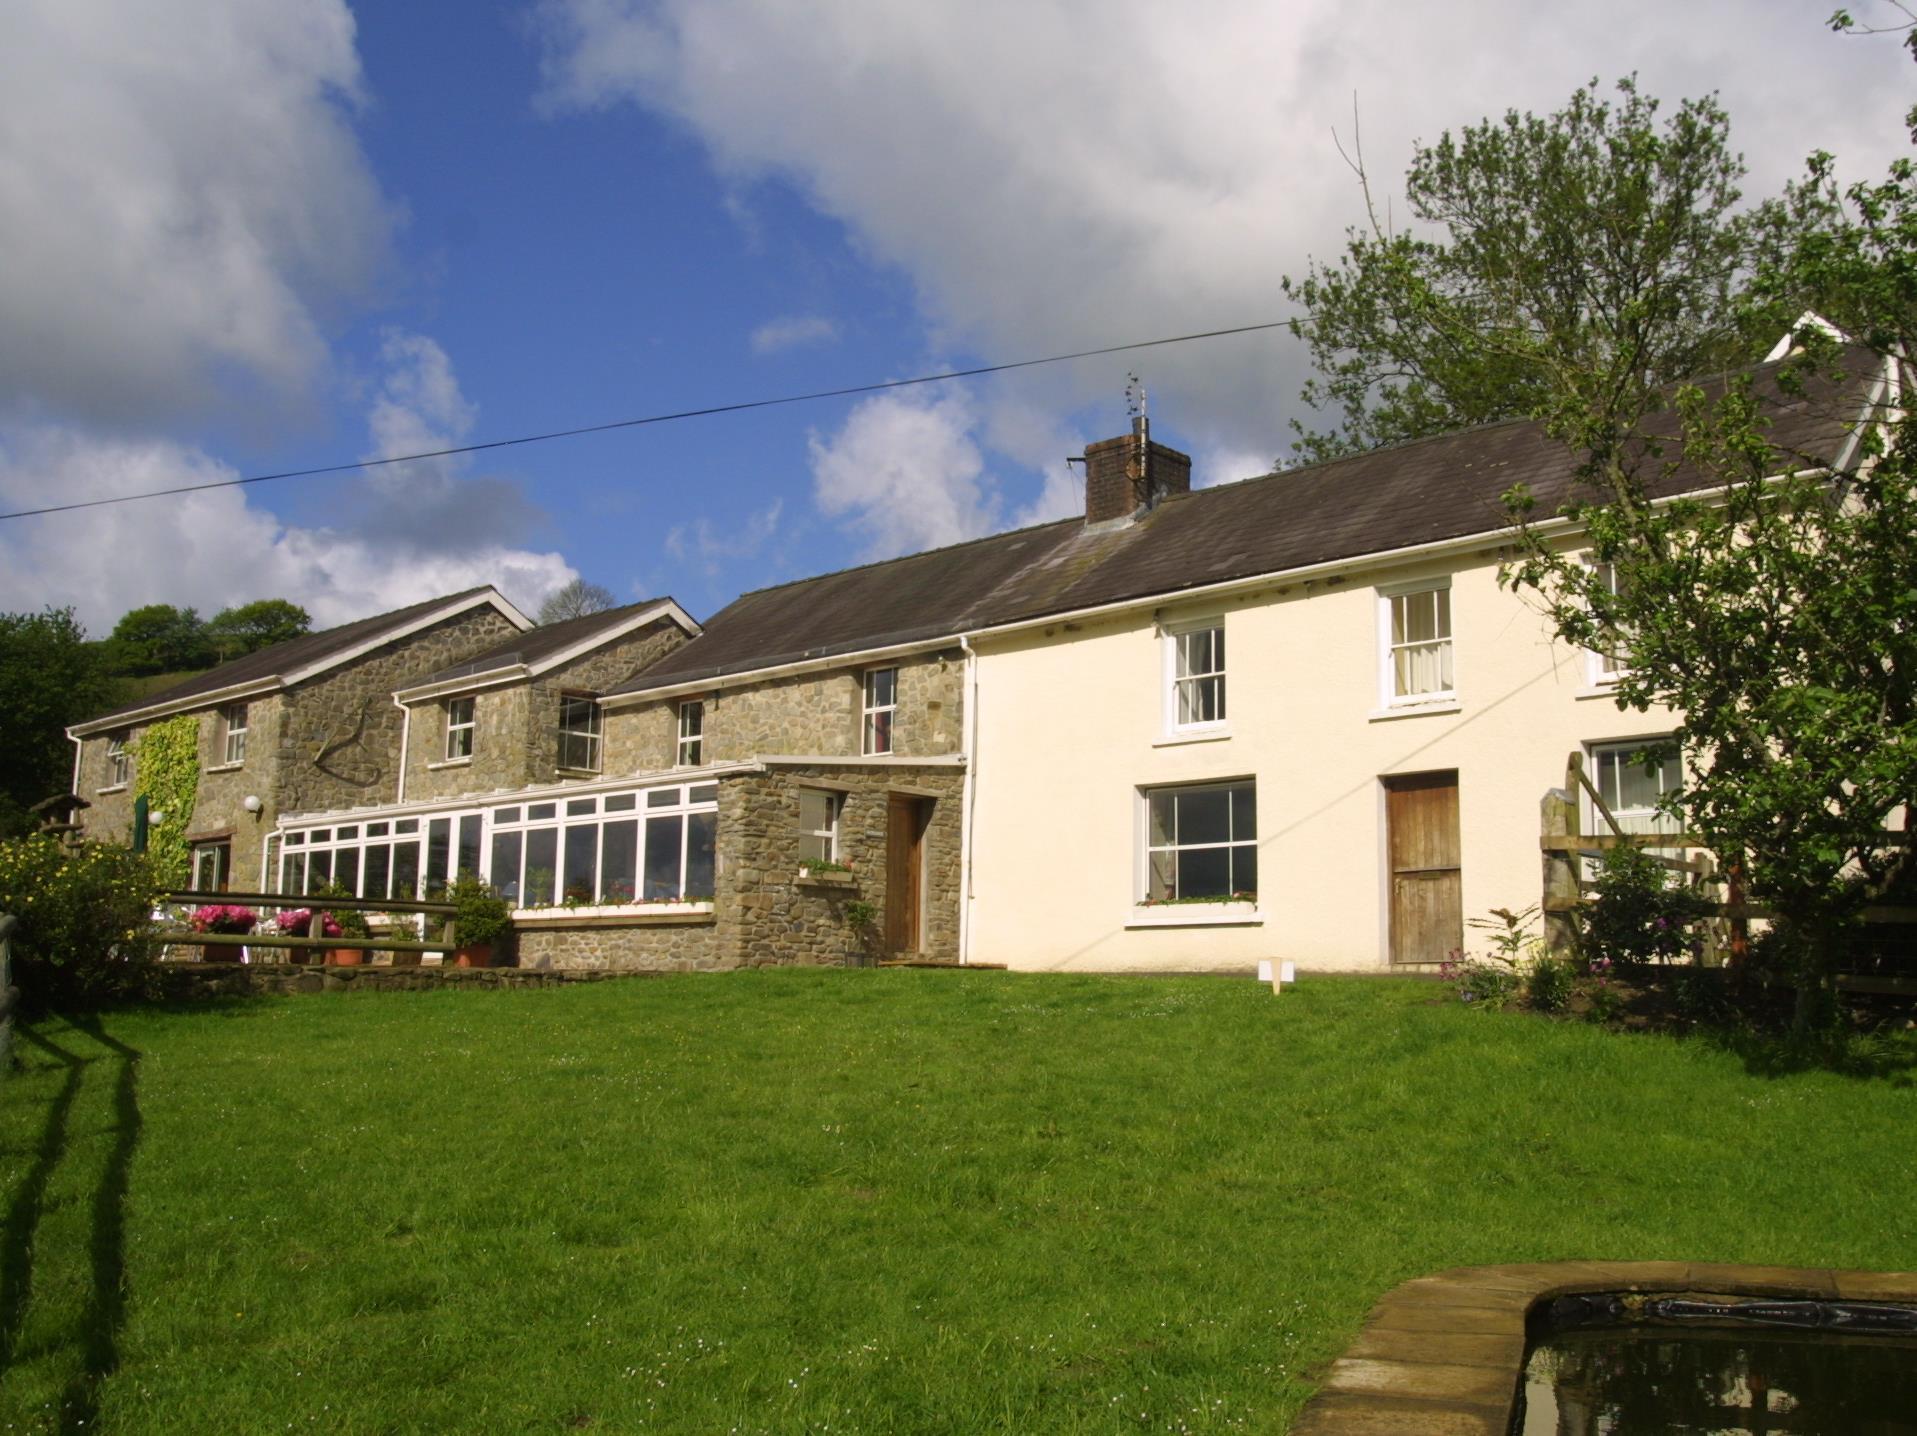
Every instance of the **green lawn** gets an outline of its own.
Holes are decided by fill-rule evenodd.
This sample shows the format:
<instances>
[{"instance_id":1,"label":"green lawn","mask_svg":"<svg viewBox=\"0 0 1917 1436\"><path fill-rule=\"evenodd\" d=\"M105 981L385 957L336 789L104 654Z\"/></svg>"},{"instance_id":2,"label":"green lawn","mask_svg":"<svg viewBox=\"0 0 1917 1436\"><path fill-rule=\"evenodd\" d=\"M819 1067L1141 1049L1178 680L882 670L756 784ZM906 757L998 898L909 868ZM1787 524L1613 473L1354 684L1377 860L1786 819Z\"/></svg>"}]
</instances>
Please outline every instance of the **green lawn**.
<instances>
[{"instance_id":1,"label":"green lawn","mask_svg":"<svg viewBox=\"0 0 1917 1436\"><path fill-rule=\"evenodd\" d=\"M1318 978L1277 1000L1251 980L1032 977L912 971L759 971L535 991L324 996L30 1025L19 1044L24 1067L0 1087L0 1431L575 1430L974 1432L1282 1430L1378 1296L1403 1278L1459 1264L1599 1256L1917 1268L1917 1095L1906 1080L1757 1076L1708 1047L1436 1004L1428 983Z\"/></svg>"}]
</instances>

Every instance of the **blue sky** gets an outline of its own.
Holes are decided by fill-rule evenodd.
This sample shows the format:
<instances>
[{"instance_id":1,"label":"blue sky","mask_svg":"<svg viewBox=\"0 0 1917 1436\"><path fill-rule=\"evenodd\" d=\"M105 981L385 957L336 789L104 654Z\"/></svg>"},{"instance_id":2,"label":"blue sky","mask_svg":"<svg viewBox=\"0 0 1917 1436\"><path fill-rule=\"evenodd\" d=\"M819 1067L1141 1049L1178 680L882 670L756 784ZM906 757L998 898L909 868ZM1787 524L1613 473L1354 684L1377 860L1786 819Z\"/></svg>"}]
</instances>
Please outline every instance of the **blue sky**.
<instances>
[{"instance_id":1,"label":"blue sky","mask_svg":"<svg viewBox=\"0 0 1917 1436\"><path fill-rule=\"evenodd\" d=\"M1335 250L1359 200L1332 134L1352 146L1354 99L1374 183L1394 187L1414 141L1506 107L1556 108L1582 80L1636 72L1653 95L1721 94L1759 195L1821 145L1862 177L1900 150L1912 68L1895 41L1831 37L1817 5L1749 0L1564 9L1500 0L1408 9L1379 0L1217 1L1191 14L1148 4L784 5L768 0L561 0L348 6L343 0L18 0L0 25L0 502L14 508L484 439L1285 317L1278 279ZM703 617L744 589L1071 512L1077 497L1063 458L1123 428L1126 370L1145 375L1158 437L1195 453L1200 484L1250 475L1283 450L1305 367L1294 340L1268 333L955 385L664 425L478 456L0 524L0 610L72 603L97 632L139 602L223 605L278 594L306 604L323 624L489 580L526 605L577 573L629 599L669 592Z\"/></svg>"}]
</instances>

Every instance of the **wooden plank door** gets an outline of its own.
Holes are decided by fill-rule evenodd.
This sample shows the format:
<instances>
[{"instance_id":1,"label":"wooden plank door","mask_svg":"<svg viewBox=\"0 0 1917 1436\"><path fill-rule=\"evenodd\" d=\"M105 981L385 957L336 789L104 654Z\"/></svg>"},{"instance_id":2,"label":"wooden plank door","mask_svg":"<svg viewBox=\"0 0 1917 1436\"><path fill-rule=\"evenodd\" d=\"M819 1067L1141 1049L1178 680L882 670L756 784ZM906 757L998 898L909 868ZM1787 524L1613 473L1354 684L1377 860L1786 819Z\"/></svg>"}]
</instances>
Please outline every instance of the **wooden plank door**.
<instances>
[{"instance_id":1,"label":"wooden plank door","mask_svg":"<svg viewBox=\"0 0 1917 1436\"><path fill-rule=\"evenodd\" d=\"M887 952L915 954L922 948L921 923L924 858L924 835L930 819L931 801L906 794L888 794L888 806L885 938Z\"/></svg>"},{"instance_id":2,"label":"wooden plank door","mask_svg":"<svg viewBox=\"0 0 1917 1436\"><path fill-rule=\"evenodd\" d=\"M1442 963L1450 952L1463 946L1458 780L1456 770L1385 778L1390 888L1390 959L1392 963Z\"/></svg>"}]
</instances>

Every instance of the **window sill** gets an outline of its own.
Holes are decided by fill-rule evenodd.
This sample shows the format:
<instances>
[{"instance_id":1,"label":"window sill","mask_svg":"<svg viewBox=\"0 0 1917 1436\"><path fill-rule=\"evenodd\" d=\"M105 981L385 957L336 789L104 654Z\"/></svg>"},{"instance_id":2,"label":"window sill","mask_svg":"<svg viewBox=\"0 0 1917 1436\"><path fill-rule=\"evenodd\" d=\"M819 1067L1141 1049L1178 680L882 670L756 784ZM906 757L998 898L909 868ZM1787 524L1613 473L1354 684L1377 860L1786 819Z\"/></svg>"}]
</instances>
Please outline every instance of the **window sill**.
<instances>
[{"instance_id":1,"label":"window sill","mask_svg":"<svg viewBox=\"0 0 1917 1436\"><path fill-rule=\"evenodd\" d=\"M707 925L715 921L715 904L711 902L598 905L574 907L545 907L513 910L512 918L516 927L527 930L547 930L594 926L682 926Z\"/></svg>"},{"instance_id":2,"label":"window sill","mask_svg":"<svg viewBox=\"0 0 1917 1436\"><path fill-rule=\"evenodd\" d=\"M1229 740L1232 735L1229 728L1209 728L1169 733L1153 741L1152 747L1159 748Z\"/></svg>"},{"instance_id":3,"label":"window sill","mask_svg":"<svg viewBox=\"0 0 1917 1436\"><path fill-rule=\"evenodd\" d=\"M1453 714L1461 712L1461 705L1456 698L1443 698L1428 702L1400 704L1372 711L1368 716L1368 721L1373 723L1426 716Z\"/></svg>"},{"instance_id":4,"label":"window sill","mask_svg":"<svg viewBox=\"0 0 1917 1436\"><path fill-rule=\"evenodd\" d=\"M1127 929L1229 926L1258 926L1263 924L1263 915L1255 904L1240 902L1186 903L1149 906L1134 906L1124 925Z\"/></svg>"},{"instance_id":5,"label":"window sill","mask_svg":"<svg viewBox=\"0 0 1917 1436\"><path fill-rule=\"evenodd\" d=\"M594 779L602 776L601 771L597 769L577 768L559 766L554 769L557 776L563 778Z\"/></svg>"},{"instance_id":6,"label":"window sill","mask_svg":"<svg viewBox=\"0 0 1917 1436\"><path fill-rule=\"evenodd\" d=\"M1573 696L1575 701L1590 701L1604 699L1615 700L1617 691L1616 682L1603 682L1588 686L1576 692Z\"/></svg>"},{"instance_id":7,"label":"window sill","mask_svg":"<svg viewBox=\"0 0 1917 1436\"><path fill-rule=\"evenodd\" d=\"M426 765L428 771L438 771L451 768L471 766L472 760L471 755L457 758L447 759L430 762Z\"/></svg>"},{"instance_id":8,"label":"window sill","mask_svg":"<svg viewBox=\"0 0 1917 1436\"><path fill-rule=\"evenodd\" d=\"M798 885L832 889L855 889L858 885L857 875L852 872L817 872L801 868L794 879Z\"/></svg>"},{"instance_id":9,"label":"window sill","mask_svg":"<svg viewBox=\"0 0 1917 1436\"><path fill-rule=\"evenodd\" d=\"M96 796L105 796L125 792L129 786L127 782L96 788Z\"/></svg>"},{"instance_id":10,"label":"window sill","mask_svg":"<svg viewBox=\"0 0 1917 1436\"><path fill-rule=\"evenodd\" d=\"M240 761L211 765L202 770L203 774L213 774L238 771L244 769L244 760Z\"/></svg>"}]
</instances>

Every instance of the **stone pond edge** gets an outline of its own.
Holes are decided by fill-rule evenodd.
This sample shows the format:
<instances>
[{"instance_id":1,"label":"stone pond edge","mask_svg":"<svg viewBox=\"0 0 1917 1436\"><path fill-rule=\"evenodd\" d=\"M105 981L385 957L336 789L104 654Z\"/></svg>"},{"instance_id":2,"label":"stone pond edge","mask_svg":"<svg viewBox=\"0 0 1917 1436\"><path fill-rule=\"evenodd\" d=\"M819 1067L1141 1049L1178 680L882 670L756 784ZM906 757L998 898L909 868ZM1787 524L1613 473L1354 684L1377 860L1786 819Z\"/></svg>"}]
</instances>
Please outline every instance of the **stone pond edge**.
<instances>
[{"instance_id":1,"label":"stone pond edge","mask_svg":"<svg viewBox=\"0 0 1917 1436\"><path fill-rule=\"evenodd\" d=\"M1377 1302L1355 1342L1329 1368L1320 1388L1291 1427L1292 1436L1411 1436L1508 1436L1516 1402L1530 1310L1540 1301L1581 1292L1694 1291L1730 1295L1917 1302L1917 1274L1711 1263L1573 1261L1458 1268L1404 1282Z\"/></svg>"}]
</instances>

